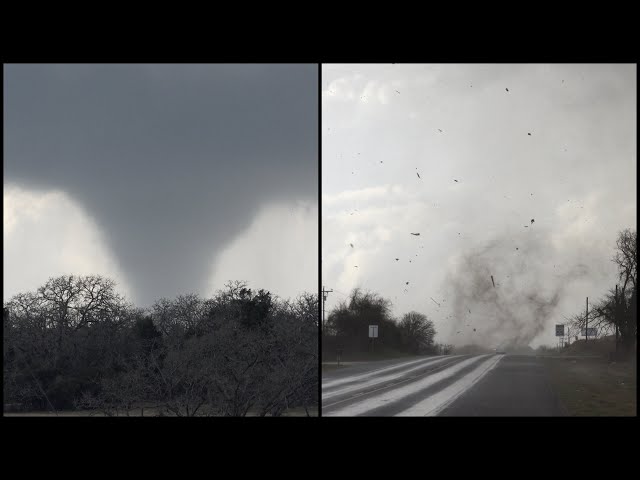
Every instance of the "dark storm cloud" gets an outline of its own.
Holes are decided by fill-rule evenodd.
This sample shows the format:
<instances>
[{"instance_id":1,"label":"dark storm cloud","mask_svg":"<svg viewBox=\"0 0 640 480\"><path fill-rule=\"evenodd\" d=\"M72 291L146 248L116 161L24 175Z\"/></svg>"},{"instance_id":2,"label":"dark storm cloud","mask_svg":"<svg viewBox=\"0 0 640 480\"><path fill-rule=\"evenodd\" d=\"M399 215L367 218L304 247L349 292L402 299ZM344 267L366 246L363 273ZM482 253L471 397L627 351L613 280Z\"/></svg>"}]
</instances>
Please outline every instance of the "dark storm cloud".
<instances>
[{"instance_id":1,"label":"dark storm cloud","mask_svg":"<svg viewBox=\"0 0 640 480\"><path fill-rule=\"evenodd\" d=\"M134 289L137 300L146 304L159 297L197 290L207 281L214 255L250 223L259 208L271 202L301 199L317 201L317 67L313 65L9 65L5 66L4 97L5 182L38 189L60 188L85 207L96 220Z\"/></svg>"}]
</instances>

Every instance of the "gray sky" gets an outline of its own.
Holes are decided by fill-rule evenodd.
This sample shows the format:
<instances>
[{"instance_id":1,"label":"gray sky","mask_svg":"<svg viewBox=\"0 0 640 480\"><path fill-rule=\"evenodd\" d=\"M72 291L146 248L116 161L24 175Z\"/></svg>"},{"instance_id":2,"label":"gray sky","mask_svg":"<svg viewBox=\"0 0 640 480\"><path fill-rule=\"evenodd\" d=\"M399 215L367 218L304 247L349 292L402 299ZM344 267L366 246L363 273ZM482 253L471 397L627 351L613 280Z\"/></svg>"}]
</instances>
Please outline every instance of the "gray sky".
<instances>
[{"instance_id":1,"label":"gray sky","mask_svg":"<svg viewBox=\"0 0 640 480\"><path fill-rule=\"evenodd\" d=\"M336 291L327 300L328 311L356 286L376 292L393 301L396 316L415 309L434 319L439 340L459 344L475 342L489 346L513 338L536 345L555 343L553 325L584 308L586 296L595 301L615 285L616 271L611 259L618 230L636 227L636 65L477 65L341 65L323 65L322 118L323 285Z\"/></svg>"},{"instance_id":2,"label":"gray sky","mask_svg":"<svg viewBox=\"0 0 640 480\"><path fill-rule=\"evenodd\" d=\"M317 289L318 109L317 65L4 65L4 297L40 286L49 276L67 273L101 273L117 279L130 298L144 306L163 296L173 297L190 291L208 295L231 279L248 280L251 287L267 289L286 297Z\"/></svg>"}]
</instances>

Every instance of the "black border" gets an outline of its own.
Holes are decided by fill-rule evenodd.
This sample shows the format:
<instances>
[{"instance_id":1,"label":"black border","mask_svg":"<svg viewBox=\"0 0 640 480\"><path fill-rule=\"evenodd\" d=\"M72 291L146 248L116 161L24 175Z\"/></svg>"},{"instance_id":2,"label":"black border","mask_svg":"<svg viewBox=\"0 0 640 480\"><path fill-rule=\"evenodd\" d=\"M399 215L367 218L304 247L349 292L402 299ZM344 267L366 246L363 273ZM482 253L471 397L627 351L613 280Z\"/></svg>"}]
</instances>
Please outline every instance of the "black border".
<instances>
[{"instance_id":1,"label":"black border","mask_svg":"<svg viewBox=\"0 0 640 480\"><path fill-rule=\"evenodd\" d=\"M318 83L317 87L318 93L318 417L322 416L321 394L322 388L322 291L322 64L318 62Z\"/></svg>"}]
</instances>

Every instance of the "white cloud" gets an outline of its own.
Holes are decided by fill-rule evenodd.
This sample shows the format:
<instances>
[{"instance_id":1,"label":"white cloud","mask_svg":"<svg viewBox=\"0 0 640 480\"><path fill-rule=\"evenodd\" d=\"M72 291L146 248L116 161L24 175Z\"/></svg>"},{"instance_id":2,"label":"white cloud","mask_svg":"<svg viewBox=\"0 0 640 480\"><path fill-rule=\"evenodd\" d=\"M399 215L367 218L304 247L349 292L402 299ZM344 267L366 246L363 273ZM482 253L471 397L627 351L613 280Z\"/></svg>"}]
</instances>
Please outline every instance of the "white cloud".
<instances>
[{"instance_id":1,"label":"white cloud","mask_svg":"<svg viewBox=\"0 0 640 480\"><path fill-rule=\"evenodd\" d=\"M114 257L109 251L104 242L99 228L81 207L62 191L37 192L12 185L5 184L3 194L3 212L4 270L3 295L5 300L17 293L36 290L50 277L66 274L86 275L98 274L114 279L118 284L118 291L128 296L130 289Z\"/></svg>"},{"instance_id":2,"label":"white cloud","mask_svg":"<svg viewBox=\"0 0 640 480\"><path fill-rule=\"evenodd\" d=\"M228 280L248 280L250 288L267 290L284 298L292 298L305 291L315 293L318 289L318 213L317 206L299 202L296 206L282 204L266 206L256 217L250 226L218 255L205 295L209 295L222 288Z\"/></svg>"}]
</instances>

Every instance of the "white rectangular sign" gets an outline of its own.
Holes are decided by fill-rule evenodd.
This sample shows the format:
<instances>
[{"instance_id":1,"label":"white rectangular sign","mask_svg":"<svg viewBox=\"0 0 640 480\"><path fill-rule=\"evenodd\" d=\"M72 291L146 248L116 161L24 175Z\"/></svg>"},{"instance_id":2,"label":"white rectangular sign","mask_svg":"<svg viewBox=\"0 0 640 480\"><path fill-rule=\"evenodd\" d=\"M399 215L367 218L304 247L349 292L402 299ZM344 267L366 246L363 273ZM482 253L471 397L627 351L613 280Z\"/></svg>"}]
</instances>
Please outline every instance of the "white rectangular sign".
<instances>
[{"instance_id":1,"label":"white rectangular sign","mask_svg":"<svg viewBox=\"0 0 640 480\"><path fill-rule=\"evenodd\" d=\"M377 338L378 336L378 325L369 325L369 338Z\"/></svg>"}]
</instances>

